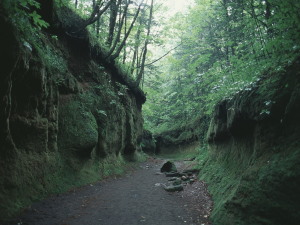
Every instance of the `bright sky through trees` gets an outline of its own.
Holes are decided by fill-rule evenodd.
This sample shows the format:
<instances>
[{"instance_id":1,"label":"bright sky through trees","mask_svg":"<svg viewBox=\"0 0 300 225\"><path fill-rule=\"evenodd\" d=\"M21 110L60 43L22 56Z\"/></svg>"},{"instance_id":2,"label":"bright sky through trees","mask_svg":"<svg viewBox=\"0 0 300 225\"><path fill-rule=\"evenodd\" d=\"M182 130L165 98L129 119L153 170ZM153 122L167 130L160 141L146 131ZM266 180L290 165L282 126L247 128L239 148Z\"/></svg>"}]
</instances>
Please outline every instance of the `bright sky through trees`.
<instances>
[{"instance_id":1,"label":"bright sky through trees","mask_svg":"<svg viewBox=\"0 0 300 225\"><path fill-rule=\"evenodd\" d=\"M188 8L194 1L192 0L158 0L165 6L167 6L169 10L168 9L167 15L168 13L170 17L171 16L178 12L185 13Z\"/></svg>"}]
</instances>

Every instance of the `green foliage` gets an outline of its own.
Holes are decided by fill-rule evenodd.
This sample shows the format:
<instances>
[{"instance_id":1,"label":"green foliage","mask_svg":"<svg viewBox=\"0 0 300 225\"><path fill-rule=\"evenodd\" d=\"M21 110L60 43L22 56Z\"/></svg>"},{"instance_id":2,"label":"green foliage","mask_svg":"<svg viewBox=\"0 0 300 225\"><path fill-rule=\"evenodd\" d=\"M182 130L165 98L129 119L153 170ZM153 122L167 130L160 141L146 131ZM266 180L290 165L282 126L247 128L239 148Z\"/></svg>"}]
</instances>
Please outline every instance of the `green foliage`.
<instances>
[{"instance_id":1,"label":"green foliage","mask_svg":"<svg viewBox=\"0 0 300 225\"><path fill-rule=\"evenodd\" d=\"M16 37L20 39L19 42L23 44L22 49L26 48L26 50L32 51L36 51L42 62L48 70L54 74L60 75L67 72L67 65L60 52L56 50L54 46L40 30L48 27L48 25L37 12L40 7L40 3L34 0L28 0L12 1L4 0L4 5L6 10L9 14L10 18L12 22L15 26L16 32ZM52 35L53 42L58 40L58 37L56 35Z\"/></svg>"},{"instance_id":2,"label":"green foliage","mask_svg":"<svg viewBox=\"0 0 300 225\"><path fill-rule=\"evenodd\" d=\"M54 74L59 73L60 75L63 74L67 73L68 69L67 64L65 60L59 51L58 51L49 43L44 47L38 47L38 49L37 49L48 70Z\"/></svg>"},{"instance_id":3,"label":"green foliage","mask_svg":"<svg viewBox=\"0 0 300 225\"><path fill-rule=\"evenodd\" d=\"M33 13L28 14L32 19L35 25L40 28L46 28L50 25L48 23L43 20L42 19L40 15L35 11L31 12Z\"/></svg>"},{"instance_id":4,"label":"green foliage","mask_svg":"<svg viewBox=\"0 0 300 225\"><path fill-rule=\"evenodd\" d=\"M33 22L34 24L38 29L46 28L50 25L47 22L42 19L41 15L40 15L35 11L39 9L40 9L40 3L35 0L24 0L12 1L4 0L4 5L6 8L10 13L10 15L15 22L16 23L22 26L27 26L24 24L24 20L28 19L28 20Z\"/></svg>"},{"instance_id":5,"label":"green foliage","mask_svg":"<svg viewBox=\"0 0 300 225\"><path fill-rule=\"evenodd\" d=\"M191 120L197 115L210 115L216 103L225 98L229 98L243 90L250 91L263 76L279 73L299 56L300 34L299 2L295 0L281 1L276 0L262 1L237 1L233 0L222 1L198 0L186 16L178 13L170 21L173 25L171 35L176 31L180 39L181 44L172 55L167 57L161 64L159 76L149 73L148 78L145 82L145 89L149 96L146 104L143 109L145 117L145 122L147 129L152 129L155 133L181 126ZM271 4L268 9L267 3Z\"/></svg>"},{"instance_id":6,"label":"green foliage","mask_svg":"<svg viewBox=\"0 0 300 225\"><path fill-rule=\"evenodd\" d=\"M19 1L21 6L25 8L28 8L28 6L34 6L36 8L40 8L40 5L37 1L33 0L21 0Z\"/></svg>"}]
</instances>

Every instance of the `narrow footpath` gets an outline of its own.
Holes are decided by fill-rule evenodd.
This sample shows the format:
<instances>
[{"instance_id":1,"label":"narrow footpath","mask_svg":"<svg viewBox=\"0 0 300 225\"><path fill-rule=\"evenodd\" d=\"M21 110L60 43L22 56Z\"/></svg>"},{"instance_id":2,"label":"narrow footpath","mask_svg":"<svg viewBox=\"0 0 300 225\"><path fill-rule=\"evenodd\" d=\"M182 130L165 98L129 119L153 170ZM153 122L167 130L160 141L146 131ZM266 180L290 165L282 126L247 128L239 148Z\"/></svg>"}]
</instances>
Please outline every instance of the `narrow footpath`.
<instances>
[{"instance_id":1,"label":"narrow footpath","mask_svg":"<svg viewBox=\"0 0 300 225\"><path fill-rule=\"evenodd\" d=\"M137 168L120 177L111 178L70 191L69 192L51 197L38 203L33 204L14 224L31 225L180 225L184 224L191 225L210 225L209 216L212 206L212 202L206 189L206 185L201 181L196 181L185 186L183 191L177 192L166 192L162 185L167 184L169 178L160 172L161 167L165 161L160 159L150 159L142 164ZM179 170L187 168L187 162L176 162L176 164Z\"/></svg>"}]
</instances>

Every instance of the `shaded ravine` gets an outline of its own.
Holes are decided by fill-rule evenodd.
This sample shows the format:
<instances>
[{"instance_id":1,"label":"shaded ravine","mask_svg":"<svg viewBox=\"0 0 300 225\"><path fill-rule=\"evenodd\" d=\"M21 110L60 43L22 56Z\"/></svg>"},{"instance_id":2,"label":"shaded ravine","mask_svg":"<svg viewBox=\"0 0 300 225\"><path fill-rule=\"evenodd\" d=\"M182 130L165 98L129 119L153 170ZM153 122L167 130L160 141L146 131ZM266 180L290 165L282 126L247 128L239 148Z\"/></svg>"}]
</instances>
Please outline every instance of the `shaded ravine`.
<instances>
[{"instance_id":1,"label":"shaded ravine","mask_svg":"<svg viewBox=\"0 0 300 225\"><path fill-rule=\"evenodd\" d=\"M35 225L80 225L84 224L91 225L133 225L137 224L154 225L162 224L167 225L176 225L187 224L191 225L202 224L211 224L208 219L212 204L204 183L200 181L187 185L182 192L169 193L162 188L161 183L167 183L168 179L164 174L159 173L160 168L164 161L159 159L149 159L148 161L141 164L139 168L129 172L125 175L120 177L111 178L77 189L55 196L34 204L24 212L22 216L10 224ZM185 163L179 162L178 167L186 167Z\"/></svg>"}]
</instances>

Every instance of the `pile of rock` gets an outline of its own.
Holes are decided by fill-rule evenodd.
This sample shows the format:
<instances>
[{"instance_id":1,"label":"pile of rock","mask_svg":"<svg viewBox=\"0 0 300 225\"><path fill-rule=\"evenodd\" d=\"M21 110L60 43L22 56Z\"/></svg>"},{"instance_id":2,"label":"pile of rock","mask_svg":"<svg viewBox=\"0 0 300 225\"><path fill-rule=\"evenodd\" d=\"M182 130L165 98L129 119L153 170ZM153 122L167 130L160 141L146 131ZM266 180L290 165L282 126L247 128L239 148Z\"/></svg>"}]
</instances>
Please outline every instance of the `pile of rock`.
<instances>
[{"instance_id":1,"label":"pile of rock","mask_svg":"<svg viewBox=\"0 0 300 225\"><path fill-rule=\"evenodd\" d=\"M169 181L167 185L164 185L164 189L169 192L171 192L182 191L184 186L188 185L186 184L191 184L196 181L199 170L197 169L191 169L185 170L182 172L178 172L176 167L174 163L170 161L168 161L162 166L161 171L161 172L165 173L166 177L170 177Z\"/></svg>"}]
</instances>

